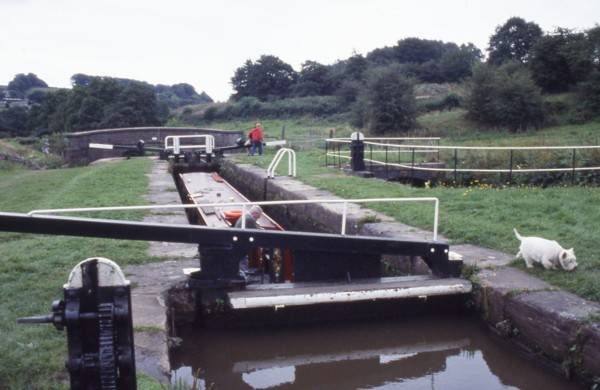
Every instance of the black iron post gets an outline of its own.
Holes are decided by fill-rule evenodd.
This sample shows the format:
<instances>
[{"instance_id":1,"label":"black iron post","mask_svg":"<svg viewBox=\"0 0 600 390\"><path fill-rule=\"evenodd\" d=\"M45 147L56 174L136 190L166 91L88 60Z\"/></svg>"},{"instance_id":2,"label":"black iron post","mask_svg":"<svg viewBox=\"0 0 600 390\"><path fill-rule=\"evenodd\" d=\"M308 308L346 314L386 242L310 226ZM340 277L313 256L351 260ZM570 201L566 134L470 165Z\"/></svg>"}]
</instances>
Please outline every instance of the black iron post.
<instances>
[{"instance_id":1,"label":"black iron post","mask_svg":"<svg viewBox=\"0 0 600 390\"><path fill-rule=\"evenodd\" d=\"M338 144L338 154L337 158L338 162L338 168L341 168L341 144Z\"/></svg>"},{"instance_id":2,"label":"black iron post","mask_svg":"<svg viewBox=\"0 0 600 390\"><path fill-rule=\"evenodd\" d=\"M364 154L364 142L362 138L357 136L352 138L350 145L351 159L351 169L354 171L365 171Z\"/></svg>"},{"instance_id":3,"label":"black iron post","mask_svg":"<svg viewBox=\"0 0 600 390\"><path fill-rule=\"evenodd\" d=\"M325 167L328 167L328 149L329 141L327 140L325 140Z\"/></svg>"},{"instance_id":4,"label":"black iron post","mask_svg":"<svg viewBox=\"0 0 600 390\"><path fill-rule=\"evenodd\" d=\"M389 179L388 162L388 147L386 144L385 149L385 165L386 179Z\"/></svg>"},{"instance_id":5,"label":"black iron post","mask_svg":"<svg viewBox=\"0 0 600 390\"><path fill-rule=\"evenodd\" d=\"M371 144L369 145L370 151L370 169L372 172L373 168L373 148Z\"/></svg>"},{"instance_id":6,"label":"black iron post","mask_svg":"<svg viewBox=\"0 0 600 390\"><path fill-rule=\"evenodd\" d=\"M458 153L456 147L454 150L454 183L457 184L457 157Z\"/></svg>"}]
</instances>

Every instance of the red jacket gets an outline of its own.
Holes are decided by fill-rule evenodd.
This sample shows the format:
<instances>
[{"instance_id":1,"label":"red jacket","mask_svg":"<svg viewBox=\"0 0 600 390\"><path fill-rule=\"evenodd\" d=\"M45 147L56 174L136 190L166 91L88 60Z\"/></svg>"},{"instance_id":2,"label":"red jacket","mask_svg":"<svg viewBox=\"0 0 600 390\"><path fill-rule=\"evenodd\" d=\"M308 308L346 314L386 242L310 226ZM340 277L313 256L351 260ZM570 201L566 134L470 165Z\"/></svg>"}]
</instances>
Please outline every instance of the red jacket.
<instances>
[{"instance_id":1,"label":"red jacket","mask_svg":"<svg viewBox=\"0 0 600 390\"><path fill-rule=\"evenodd\" d=\"M256 127L249 131L248 138L253 141L262 141L263 139L263 132L261 128L257 127Z\"/></svg>"}]
</instances>

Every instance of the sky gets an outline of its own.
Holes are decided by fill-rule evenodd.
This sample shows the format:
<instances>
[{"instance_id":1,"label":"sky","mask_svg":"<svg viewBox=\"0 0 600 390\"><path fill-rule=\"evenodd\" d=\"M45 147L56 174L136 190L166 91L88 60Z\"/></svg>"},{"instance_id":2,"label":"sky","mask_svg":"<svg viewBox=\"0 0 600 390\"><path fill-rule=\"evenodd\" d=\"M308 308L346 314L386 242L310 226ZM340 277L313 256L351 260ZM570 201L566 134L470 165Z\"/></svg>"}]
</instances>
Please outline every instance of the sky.
<instances>
[{"instance_id":1,"label":"sky","mask_svg":"<svg viewBox=\"0 0 600 390\"><path fill-rule=\"evenodd\" d=\"M311 60L329 64L357 53L364 54L378 47L392 46L400 39L411 37L449 41L459 44L471 42L484 51L495 28L514 15L539 24L545 32L560 27L586 29L600 22L600 0L304 0L300 1L272 0L220 0L215 1L193 0L0 0L0 85L5 85L18 73L34 73L53 87L70 87L70 76L76 73L137 79L154 84L190 83L198 92L205 91L215 100L226 101L232 92L230 80L234 73L247 59L256 60L263 54L275 55L298 70L304 61Z\"/></svg>"}]
</instances>

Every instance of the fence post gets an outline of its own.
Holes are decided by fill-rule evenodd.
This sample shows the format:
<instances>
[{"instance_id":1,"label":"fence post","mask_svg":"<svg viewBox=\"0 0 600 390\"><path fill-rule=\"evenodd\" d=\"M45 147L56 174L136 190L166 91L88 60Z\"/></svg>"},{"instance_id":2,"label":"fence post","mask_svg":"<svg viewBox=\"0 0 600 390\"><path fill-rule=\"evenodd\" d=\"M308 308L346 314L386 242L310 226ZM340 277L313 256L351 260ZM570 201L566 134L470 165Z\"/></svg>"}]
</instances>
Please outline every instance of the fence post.
<instances>
[{"instance_id":1,"label":"fence post","mask_svg":"<svg viewBox=\"0 0 600 390\"><path fill-rule=\"evenodd\" d=\"M350 145L350 163L352 171L365 171L364 154L364 135L359 132L353 132L350 137L351 140Z\"/></svg>"},{"instance_id":2,"label":"fence post","mask_svg":"<svg viewBox=\"0 0 600 390\"><path fill-rule=\"evenodd\" d=\"M325 140L325 166L327 169L328 165L328 149L329 141L327 140Z\"/></svg>"},{"instance_id":3,"label":"fence post","mask_svg":"<svg viewBox=\"0 0 600 390\"><path fill-rule=\"evenodd\" d=\"M512 180L513 162L513 151L511 148L510 153L510 157L509 174L509 178L508 183L509 185L512 184Z\"/></svg>"},{"instance_id":4,"label":"fence post","mask_svg":"<svg viewBox=\"0 0 600 390\"><path fill-rule=\"evenodd\" d=\"M573 185L575 182L575 176L576 172L575 167L576 169L576 149L573 149L572 152L572 171L571 184Z\"/></svg>"},{"instance_id":5,"label":"fence post","mask_svg":"<svg viewBox=\"0 0 600 390\"><path fill-rule=\"evenodd\" d=\"M458 152L456 148L454 150L454 183L457 184L457 158Z\"/></svg>"},{"instance_id":6,"label":"fence post","mask_svg":"<svg viewBox=\"0 0 600 390\"><path fill-rule=\"evenodd\" d=\"M372 172L373 168L373 147L370 143L369 147L370 149L370 169Z\"/></svg>"},{"instance_id":7,"label":"fence post","mask_svg":"<svg viewBox=\"0 0 600 390\"><path fill-rule=\"evenodd\" d=\"M411 179L414 179L414 175L415 159L415 148L412 148L411 155Z\"/></svg>"},{"instance_id":8,"label":"fence post","mask_svg":"<svg viewBox=\"0 0 600 390\"><path fill-rule=\"evenodd\" d=\"M338 163L338 168L341 169L341 144L338 144L338 157L337 155Z\"/></svg>"},{"instance_id":9,"label":"fence post","mask_svg":"<svg viewBox=\"0 0 600 390\"><path fill-rule=\"evenodd\" d=\"M284 125L282 125L281 134L281 140L285 140L285 134L286 126Z\"/></svg>"},{"instance_id":10,"label":"fence post","mask_svg":"<svg viewBox=\"0 0 600 390\"><path fill-rule=\"evenodd\" d=\"M385 165L386 179L389 179L388 162L388 147L386 144L385 149Z\"/></svg>"}]
</instances>

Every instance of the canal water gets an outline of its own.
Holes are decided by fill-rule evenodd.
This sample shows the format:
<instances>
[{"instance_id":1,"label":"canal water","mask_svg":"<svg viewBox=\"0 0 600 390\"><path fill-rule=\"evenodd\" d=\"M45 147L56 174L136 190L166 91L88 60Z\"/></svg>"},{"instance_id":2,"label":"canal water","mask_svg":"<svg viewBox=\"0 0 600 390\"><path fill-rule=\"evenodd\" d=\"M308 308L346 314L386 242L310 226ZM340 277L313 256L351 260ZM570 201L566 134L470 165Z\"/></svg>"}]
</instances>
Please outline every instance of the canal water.
<instances>
[{"instance_id":1,"label":"canal water","mask_svg":"<svg viewBox=\"0 0 600 390\"><path fill-rule=\"evenodd\" d=\"M179 334L183 339L182 347L172 351L173 383L196 384L198 389L228 390L245 389L435 389L453 390L482 389L490 390L501 389L544 390L582 389L582 387L567 381L516 353L514 349L489 334L474 317L435 317L429 316L402 320L324 324L296 327L231 330L184 330Z\"/></svg>"}]
</instances>

